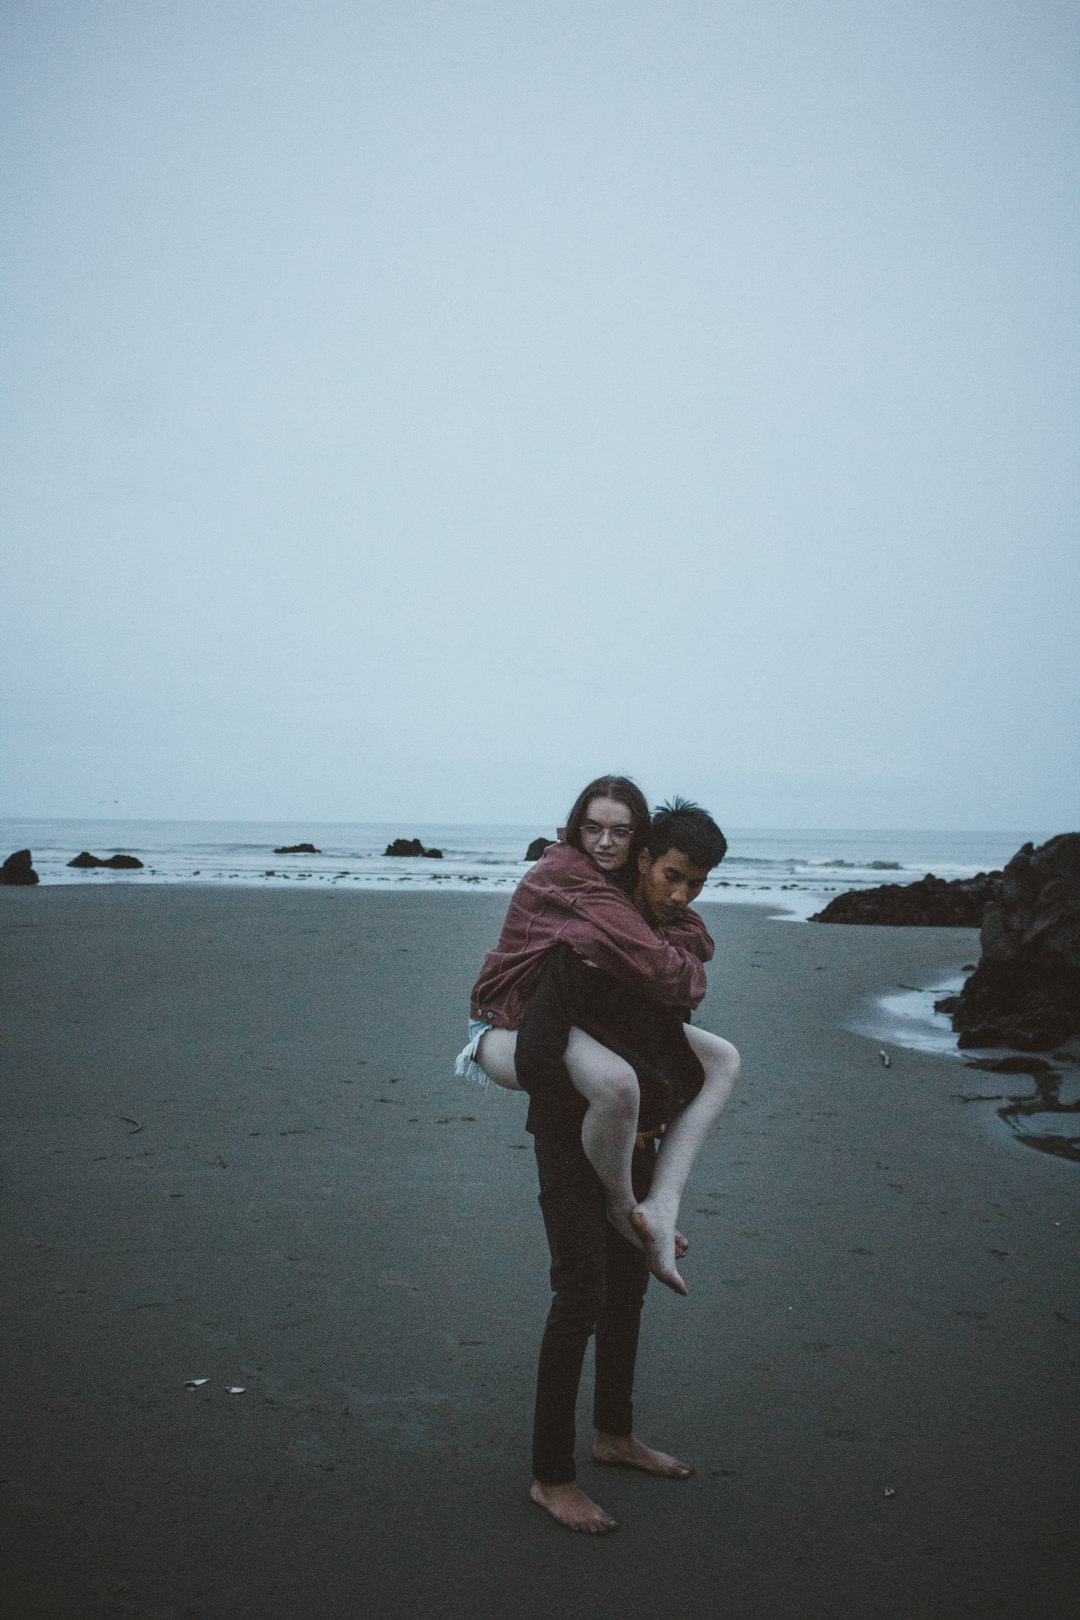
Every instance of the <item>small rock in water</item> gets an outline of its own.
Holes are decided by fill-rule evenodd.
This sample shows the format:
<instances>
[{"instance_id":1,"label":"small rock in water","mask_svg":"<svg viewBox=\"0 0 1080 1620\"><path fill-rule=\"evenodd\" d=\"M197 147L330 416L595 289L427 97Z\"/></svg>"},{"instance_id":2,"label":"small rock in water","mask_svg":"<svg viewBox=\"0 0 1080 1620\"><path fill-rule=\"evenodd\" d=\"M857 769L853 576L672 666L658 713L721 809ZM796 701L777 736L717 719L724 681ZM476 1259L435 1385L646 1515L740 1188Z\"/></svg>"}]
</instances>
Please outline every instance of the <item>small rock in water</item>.
<instances>
[{"instance_id":1,"label":"small rock in water","mask_svg":"<svg viewBox=\"0 0 1080 1620\"><path fill-rule=\"evenodd\" d=\"M39 876L32 866L32 855L29 848L12 853L5 861L0 869L0 884L13 886L17 885L28 886L36 884L40 881Z\"/></svg>"},{"instance_id":2,"label":"small rock in water","mask_svg":"<svg viewBox=\"0 0 1080 1620\"><path fill-rule=\"evenodd\" d=\"M392 841L385 849L384 855L390 857L422 857L432 859L443 859L442 851L434 848L426 849L418 838L407 839L399 837Z\"/></svg>"},{"instance_id":3,"label":"small rock in water","mask_svg":"<svg viewBox=\"0 0 1080 1620\"><path fill-rule=\"evenodd\" d=\"M84 850L76 857L67 863L70 868L86 869L95 868L105 868L117 870L129 870L142 869L144 864L134 856L118 853L106 859L100 858Z\"/></svg>"}]
</instances>

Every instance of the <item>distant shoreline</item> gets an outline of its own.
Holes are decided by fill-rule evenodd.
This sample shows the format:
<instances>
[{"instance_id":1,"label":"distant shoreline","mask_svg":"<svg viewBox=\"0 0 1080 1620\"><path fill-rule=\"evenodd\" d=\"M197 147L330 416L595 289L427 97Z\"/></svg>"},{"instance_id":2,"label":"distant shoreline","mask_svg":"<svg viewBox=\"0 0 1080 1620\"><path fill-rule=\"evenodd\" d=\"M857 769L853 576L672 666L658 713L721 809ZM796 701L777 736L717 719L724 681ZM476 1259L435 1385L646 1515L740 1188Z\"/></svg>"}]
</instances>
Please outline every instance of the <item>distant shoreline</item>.
<instances>
[{"instance_id":1,"label":"distant shoreline","mask_svg":"<svg viewBox=\"0 0 1080 1620\"><path fill-rule=\"evenodd\" d=\"M524 854L533 837L554 834L533 824L370 823L17 820L0 821L0 857L16 848L30 847L42 884L137 883L337 888L510 892L527 869ZM728 857L709 879L701 901L765 905L794 918L804 918L839 891L875 886L884 881L911 882L931 872L944 878L968 876L1003 865L1026 839L1024 833L780 830L730 828ZM67 863L84 849L96 855L135 854L146 868L132 874L72 870ZM382 851L394 837L420 837L424 845L443 850L443 860L386 857ZM312 842L321 854L277 856L275 846Z\"/></svg>"}]
</instances>

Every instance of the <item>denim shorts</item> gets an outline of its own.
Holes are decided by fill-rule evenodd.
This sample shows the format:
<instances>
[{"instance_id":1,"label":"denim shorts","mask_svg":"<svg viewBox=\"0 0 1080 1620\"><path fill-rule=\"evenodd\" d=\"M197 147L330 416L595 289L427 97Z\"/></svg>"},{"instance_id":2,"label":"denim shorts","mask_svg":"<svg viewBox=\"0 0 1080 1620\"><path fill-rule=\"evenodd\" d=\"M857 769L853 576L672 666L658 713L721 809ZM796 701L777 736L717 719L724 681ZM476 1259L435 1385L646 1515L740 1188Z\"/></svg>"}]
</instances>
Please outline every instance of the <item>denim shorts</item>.
<instances>
[{"instance_id":1,"label":"denim shorts","mask_svg":"<svg viewBox=\"0 0 1080 1620\"><path fill-rule=\"evenodd\" d=\"M481 1038L493 1027L490 1023L470 1018L468 1026L469 1041L458 1055L455 1064L455 1075L485 1086L489 1083L489 1077L475 1059Z\"/></svg>"}]
</instances>

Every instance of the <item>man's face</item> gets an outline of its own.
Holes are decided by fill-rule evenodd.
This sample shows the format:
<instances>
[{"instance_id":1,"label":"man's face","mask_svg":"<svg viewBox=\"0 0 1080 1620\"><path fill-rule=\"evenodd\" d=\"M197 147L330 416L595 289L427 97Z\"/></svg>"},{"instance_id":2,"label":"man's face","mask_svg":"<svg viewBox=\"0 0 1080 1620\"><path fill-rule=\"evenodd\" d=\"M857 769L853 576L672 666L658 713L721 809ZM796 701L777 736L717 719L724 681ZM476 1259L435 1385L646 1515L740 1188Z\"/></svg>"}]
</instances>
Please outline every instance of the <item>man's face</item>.
<instances>
[{"instance_id":1,"label":"man's face","mask_svg":"<svg viewBox=\"0 0 1080 1620\"><path fill-rule=\"evenodd\" d=\"M693 865L688 856L680 850L671 848L654 860L645 849L639 853L638 862L639 877L635 892L635 903L647 920L664 923L689 905L700 894L709 870Z\"/></svg>"}]
</instances>

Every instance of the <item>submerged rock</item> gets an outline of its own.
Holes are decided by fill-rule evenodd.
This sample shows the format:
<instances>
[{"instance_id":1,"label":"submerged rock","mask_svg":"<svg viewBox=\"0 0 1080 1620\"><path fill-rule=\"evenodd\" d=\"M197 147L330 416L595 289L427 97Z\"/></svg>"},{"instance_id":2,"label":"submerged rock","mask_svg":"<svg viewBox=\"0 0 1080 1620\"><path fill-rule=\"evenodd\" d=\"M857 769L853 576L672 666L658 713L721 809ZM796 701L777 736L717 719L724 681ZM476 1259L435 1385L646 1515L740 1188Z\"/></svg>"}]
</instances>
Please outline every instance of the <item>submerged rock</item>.
<instances>
[{"instance_id":1,"label":"submerged rock","mask_svg":"<svg viewBox=\"0 0 1080 1620\"><path fill-rule=\"evenodd\" d=\"M144 863L136 857L125 854L116 854L106 859L97 857L90 852L84 851L67 863L69 867L82 869L95 868L105 868L117 870L128 870L143 869Z\"/></svg>"},{"instance_id":2,"label":"submerged rock","mask_svg":"<svg viewBox=\"0 0 1080 1620\"><path fill-rule=\"evenodd\" d=\"M0 868L0 884L11 886L30 886L39 883L39 876L32 866L32 853L28 848L10 854Z\"/></svg>"},{"instance_id":3,"label":"submerged rock","mask_svg":"<svg viewBox=\"0 0 1080 1620\"><path fill-rule=\"evenodd\" d=\"M306 842L291 846L284 846L275 848L273 852L277 855L288 854L312 854L317 855L322 853L313 844Z\"/></svg>"},{"instance_id":4,"label":"submerged rock","mask_svg":"<svg viewBox=\"0 0 1080 1620\"><path fill-rule=\"evenodd\" d=\"M1003 876L1001 872L979 873L975 878L946 881L930 874L910 885L886 884L874 888L848 891L837 896L809 920L815 922L923 926L980 927L986 905L1000 894Z\"/></svg>"},{"instance_id":5,"label":"submerged rock","mask_svg":"<svg viewBox=\"0 0 1080 1620\"><path fill-rule=\"evenodd\" d=\"M1025 1051L1044 1051L1060 1045L1080 1027L1080 832L1055 836L1039 847L1026 843L1005 867L999 895L988 903L981 926L982 959L957 996L938 1008L950 1012L961 1048L1006 1045Z\"/></svg>"},{"instance_id":6,"label":"submerged rock","mask_svg":"<svg viewBox=\"0 0 1080 1620\"><path fill-rule=\"evenodd\" d=\"M529 845L524 858L529 863L537 860L544 854L542 853L556 841L545 837L536 837Z\"/></svg>"},{"instance_id":7,"label":"submerged rock","mask_svg":"<svg viewBox=\"0 0 1080 1620\"><path fill-rule=\"evenodd\" d=\"M386 847L385 855L396 857L425 857L431 859L443 859L442 851L434 848L425 849L418 838L408 839L399 837Z\"/></svg>"}]
</instances>

